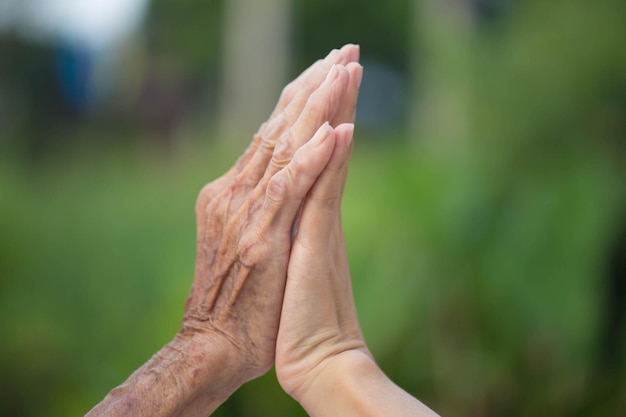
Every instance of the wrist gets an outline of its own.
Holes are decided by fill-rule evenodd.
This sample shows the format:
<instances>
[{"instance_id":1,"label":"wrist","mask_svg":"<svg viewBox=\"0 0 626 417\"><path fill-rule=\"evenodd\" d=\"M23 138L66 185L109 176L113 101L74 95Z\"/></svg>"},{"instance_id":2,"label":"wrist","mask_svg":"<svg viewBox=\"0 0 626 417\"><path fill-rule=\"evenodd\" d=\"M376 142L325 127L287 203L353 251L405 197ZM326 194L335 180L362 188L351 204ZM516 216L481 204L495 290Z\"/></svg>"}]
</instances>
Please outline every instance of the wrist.
<instances>
[{"instance_id":1,"label":"wrist","mask_svg":"<svg viewBox=\"0 0 626 417\"><path fill-rule=\"evenodd\" d=\"M183 331L175 336L173 340L164 347L159 353L168 357L179 356L184 367L182 374L186 377L182 381L191 394L195 397L227 398L237 389L246 382L257 376L227 340L217 334L198 332L190 333Z\"/></svg>"},{"instance_id":2,"label":"wrist","mask_svg":"<svg viewBox=\"0 0 626 417\"><path fill-rule=\"evenodd\" d=\"M330 398L334 396L343 396L344 392L338 393L337 388L342 390L349 387L352 379L357 379L364 373L374 374L378 372L378 367L374 360L369 353L358 349L345 351L328 358L311 371L308 380L291 393L291 396L303 406L306 410L310 412L320 406L320 398Z\"/></svg>"},{"instance_id":3,"label":"wrist","mask_svg":"<svg viewBox=\"0 0 626 417\"><path fill-rule=\"evenodd\" d=\"M312 417L340 416L347 417L364 417L386 415L413 417L437 417L434 412L396 385L386 376L367 352L360 350L349 350L330 358L319 371L301 391L294 397Z\"/></svg>"},{"instance_id":4,"label":"wrist","mask_svg":"<svg viewBox=\"0 0 626 417\"><path fill-rule=\"evenodd\" d=\"M114 417L128 416L139 417L182 416L199 417L208 415L230 396L235 390L245 382L248 376L235 357L218 338L212 338L207 335L195 332L181 332L170 342L158 351L152 358L136 371L121 385L111 391L102 402L95 406L86 416L95 417L105 416Z\"/></svg>"}]
</instances>

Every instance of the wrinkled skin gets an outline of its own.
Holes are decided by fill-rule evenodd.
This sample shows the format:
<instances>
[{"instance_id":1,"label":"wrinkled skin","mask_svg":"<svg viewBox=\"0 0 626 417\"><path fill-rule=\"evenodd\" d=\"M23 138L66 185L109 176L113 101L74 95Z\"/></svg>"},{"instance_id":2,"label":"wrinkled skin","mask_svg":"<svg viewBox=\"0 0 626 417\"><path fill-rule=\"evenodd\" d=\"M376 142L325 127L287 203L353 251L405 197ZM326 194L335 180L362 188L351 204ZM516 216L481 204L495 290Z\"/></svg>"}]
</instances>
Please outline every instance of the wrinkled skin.
<instances>
[{"instance_id":1,"label":"wrinkled skin","mask_svg":"<svg viewBox=\"0 0 626 417\"><path fill-rule=\"evenodd\" d=\"M376 364L367 348L360 330L353 298L340 207L352 145L354 111L362 74L357 47L348 45L314 64L284 90L269 121L262 125L247 151L225 175L204 187L197 199L197 254L194 281L187 301L181 330L172 340L88 413L89 417L111 416L154 417L201 417L211 413L245 382L266 372L275 363L279 384L313 417L359 417L387 415L402 417L435 416L433 412L388 379Z\"/></svg>"},{"instance_id":2,"label":"wrinkled skin","mask_svg":"<svg viewBox=\"0 0 626 417\"><path fill-rule=\"evenodd\" d=\"M197 228L197 253L194 280L187 300L181 329L175 337L123 383L114 389L88 413L88 417L105 416L207 416L245 382L266 372L274 362L277 351L291 366L299 357L299 341L307 342L306 334L276 346L287 281L287 271L293 243L300 241L297 222L310 223L304 201L318 194L312 191L316 184L329 182L328 175L337 176L337 165L345 164L352 133L355 108L362 71L358 61L359 47L347 45L314 64L284 89L272 116L260 128L246 152L226 174L205 186L198 196L196 206ZM304 316L295 314L294 321L307 320ZM287 386L299 383L297 377L292 383L282 378ZM296 321L284 328L298 328ZM277 366L279 377L284 374Z\"/></svg>"},{"instance_id":3,"label":"wrinkled skin","mask_svg":"<svg viewBox=\"0 0 626 417\"><path fill-rule=\"evenodd\" d=\"M194 282L186 306L181 334L219 334L242 358L251 378L266 372L274 362L279 322L287 274L287 267L292 241L292 231L304 198L328 163L335 148L335 131L331 128L353 120L361 68L358 64L358 48L349 45L314 64L284 90L277 106L268 122L262 125L249 148L232 169L223 176L203 187L196 204L197 228L197 252Z\"/></svg>"}]
</instances>

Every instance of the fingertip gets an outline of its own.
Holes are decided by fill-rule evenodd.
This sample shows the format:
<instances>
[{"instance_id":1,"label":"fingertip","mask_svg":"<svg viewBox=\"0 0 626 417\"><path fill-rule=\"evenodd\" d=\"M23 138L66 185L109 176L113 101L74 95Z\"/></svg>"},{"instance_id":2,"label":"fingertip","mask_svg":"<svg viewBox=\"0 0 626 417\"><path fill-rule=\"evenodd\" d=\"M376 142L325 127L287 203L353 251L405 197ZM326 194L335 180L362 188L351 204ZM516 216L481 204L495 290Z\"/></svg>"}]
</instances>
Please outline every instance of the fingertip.
<instances>
[{"instance_id":1,"label":"fingertip","mask_svg":"<svg viewBox=\"0 0 626 417\"><path fill-rule=\"evenodd\" d=\"M344 123L332 129L334 141L329 147L330 155L324 171L320 174L322 178L333 174L332 173L342 169L350 155L352 146L352 138L354 129L354 125L351 123Z\"/></svg>"},{"instance_id":2,"label":"fingertip","mask_svg":"<svg viewBox=\"0 0 626 417\"><path fill-rule=\"evenodd\" d=\"M338 76L340 77L345 76L345 77L349 77L349 73L348 70L345 65L340 64L336 64L335 67L339 74Z\"/></svg>"},{"instance_id":3,"label":"fingertip","mask_svg":"<svg viewBox=\"0 0 626 417\"><path fill-rule=\"evenodd\" d=\"M354 123L342 123L334 129L335 133L335 148L333 158L339 160L338 162L333 162L333 164L339 164L343 166L348 158L349 158L352 151L353 143L354 127Z\"/></svg>"},{"instance_id":4,"label":"fingertip","mask_svg":"<svg viewBox=\"0 0 626 417\"><path fill-rule=\"evenodd\" d=\"M363 73L363 66L356 62L350 62L346 67L353 85L357 90L359 89L362 81Z\"/></svg>"},{"instance_id":5,"label":"fingertip","mask_svg":"<svg viewBox=\"0 0 626 417\"><path fill-rule=\"evenodd\" d=\"M342 123L334 129L336 140L346 144L348 144L352 141L355 127L354 123Z\"/></svg>"},{"instance_id":6,"label":"fingertip","mask_svg":"<svg viewBox=\"0 0 626 417\"><path fill-rule=\"evenodd\" d=\"M334 66L336 74L331 82L335 82L340 83L340 94L342 98L348 91L349 89L350 74L346 66L338 64Z\"/></svg>"},{"instance_id":7,"label":"fingertip","mask_svg":"<svg viewBox=\"0 0 626 417\"><path fill-rule=\"evenodd\" d=\"M318 129L311 139L296 151L292 160L272 175L268 180L265 191L265 207L267 214L281 231L291 231L295 217L300 207L302 202L333 157L333 151L335 147L335 140L336 132L326 121Z\"/></svg>"},{"instance_id":8,"label":"fingertip","mask_svg":"<svg viewBox=\"0 0 626 417\"><path fill-rule=\"evenodd\" d=\"M320 126L311 139L296 151L291 163L292 167L286 167L293 170L296 165L300 170L305 165L310 165L313 167L310 173L311 176L317 177L328 162L332 154L332 149L334 149L336 138L335 129L332 128L327 120Z\"/></svg>"},{"instance_id":9,"label":"fingertip","mask_svg":"<svg viewBox=\"0 0 626 417\"><path fill-rule=\"evenodd\" d=\"M322 147L326 143L330 141L334 142L336 139L335 135L335 131L328 121L325 121L315 133L311 139L311 145L315 147Z\"/></svg>"},{"instance_id":10,"label":"fingertip","mask_svg":"<svg viewBox=\"0 0 626 417\"><path fill-rule=\"evenodd\" d=\"M358 63L354 62L348 64L344 67L346 70L347 76L345 80L345 90L342 96L342 100L331 122L334 127L342 123L355 121L356 111L356 104L358 100L359 92L359 87L362 76L362 66Z\"/></svg>"},{"instance_id":11,"label":"fingertip","mask_svg":"<svg viewBox=\"0 0 626 417\"><path fill-rule=\"evenodd\" d=\"M343 123L333 129L333 134L335 141L332 147L332 152L324 168L320 173L315 183L312 187L307 196L305 204L309 208L304 211L308 214L303 214L303 221L307 224L318 224L325 221L331 223L327 214L329 211L334 212L340 201L345 182L347 170L347 164L351 151L350 146L354 128L353 123Z\"/></svg>"},{"instance_id":12,"label":"fingertip","mask_svg":"<svg viewBox=\"0 0 626 417\"><path fill-rule=\"evenodd\" d=\"M340 51L346 56L347 62L356 62L359 60L360 56L360 46L357 44L348 43L341 48Z\"/></svg>"},{"instance_id":13,"label":"fingertip","mask_svg":"<svg viewBox=\"0 0 626 417\"><path fill-rule=\"evenodd\" d=\"M327 119L321 126L319 130L322 130L329 133L329 134L334 133L334 128L331 126L329 121Z\"/></svg>"},{"instance_id":14,"label":"fingertip","mask_svg":"<svg viewBox=\"0 0 626 417\"><path fill-rule=\"evenodd\" d=\"M333 129L328 121L325 121L315 134L311 140L313 146L321 146L330 139L335 139L335 130Z\"/></svg>"},{"instance_id":15,"label":"fingertip","mask_svg":"<svg viewBox=\"0 0 626 417\"><path fill-rule=\"evenodd\" d=\"M338 49L334 49L329 52L329 54L323 60L337 64L338 64L346 62L347 60L346 54L342 50Z\"/></svg>"},{"instance_id":16,"label":"fingertip","mask_svg":"<svg viewBox=\"0 0 626 417\"><path fill-rule=\"evenodd\" d=\"M344 80L349 77L349 73L347 69L344 65L340 64L333 64L329 70L327 74L325 82L327 85L332 83L338 80Z\"/></svg>"}]
</instances>

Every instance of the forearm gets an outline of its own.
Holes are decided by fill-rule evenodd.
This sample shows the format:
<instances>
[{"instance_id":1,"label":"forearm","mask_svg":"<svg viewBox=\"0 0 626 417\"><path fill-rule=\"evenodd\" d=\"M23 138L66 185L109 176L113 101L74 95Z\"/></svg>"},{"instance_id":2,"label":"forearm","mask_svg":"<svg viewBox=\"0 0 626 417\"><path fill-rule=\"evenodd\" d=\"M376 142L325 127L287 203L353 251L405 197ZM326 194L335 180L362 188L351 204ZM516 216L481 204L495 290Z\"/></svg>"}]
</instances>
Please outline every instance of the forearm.
<instances>
[{"instance_id":1,"label":"forearm","mask_svg":"<svg viewBox=\"0 0 626 417\"><path fill-rule=\"evenodd\" d=\"M330 363L321 371L309 385L304 388L297 399L309 414L313 417L341 416L346 417L392 416L401 417L433 417L438 415L396 385L383 373L370 356L360 351L349 351L332 358Z\"/></svg>"},{"instance_id":2,"label":"forearm","mask_svg":"<svg viewBox=\"0 0 626 417\"><path fill-rule=\"evenodd\" d=\"M237 364L237 358L233 357L232 351L215 339L211 339L204 335L177 335L175 339L166 345L145 364L131 375L123 384L113 390L97 405L85 417L115 416L125 416L140 417L146 416L157 417L173 416L206 417L211 413L248 379Z\"/></svg>"}]
</instances>

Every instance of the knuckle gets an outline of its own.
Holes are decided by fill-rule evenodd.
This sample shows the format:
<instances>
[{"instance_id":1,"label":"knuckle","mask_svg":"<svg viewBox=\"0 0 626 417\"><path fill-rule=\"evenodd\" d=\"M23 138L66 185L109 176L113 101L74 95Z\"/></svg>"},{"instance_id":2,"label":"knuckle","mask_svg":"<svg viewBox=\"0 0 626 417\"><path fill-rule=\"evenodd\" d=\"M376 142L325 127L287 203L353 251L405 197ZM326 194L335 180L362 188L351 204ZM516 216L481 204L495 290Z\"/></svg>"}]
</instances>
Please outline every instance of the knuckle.
<instances>
[{"instance_id":1,"label":"knuckle","mask_svg":"<svg viewBox=\"0 0 626 417\"><path fill-rule=\"evenodd\" d=\"M285 107L280 113L278 117L279 117L281 122L282 122L282 126L280 127L284 127L285 123L289 123L292 121L293 115L293 109L290 108L290 106L285 106Z\"/></svg>"},{"instance_id":2,"label":"knuckle","mask_svg":"<svg viewBox=\"0 0 626 417\"><path fill-rule=\"evenodd\" d=\"M267 129L267 122L263 123L258 132L254 134L252 142L250 144L243 154L236 160L235 167L237 171L241 171L245 166L252 156L256 151L262 142L264 136L263 132Z\"/></svg>"},{"instance_id":3,"label":"knuckle","mask_svg":"<svg viewBox=\"0 0 626 417\"><path fill-rule=\"evenodd\" d=\"M287 84L282 90L280 96L280 101L288 101L292 99L295 96L296 92L296 81L294 80Z\"/></svg>"},{"instance_id":4,"label":"knuckle","mask_svg":"<svg viewBox=\"0 0 626 417\"><path fill-rule=\"evenodd\" d=\"M320 120L326 119L329 107L327 103L327 97L322 91L318 91L309 98L303 111L302 115L307 119L312 122Z\"/></svg>"},{"instance_id":5,"label":"knuckle","mask_svg":"<svg viewBox=\"0 0 626 417\"><path fill-rule=\"evenodd\" d=\"M316 94L311 97L307 103L307 111L313 114L323 114L326 110L326 104L324 99L324 95L320 94Z\"/></svg>"},{"instance_id":6,"label":"knuckle","mask_svg":"<svg viewBox=\"0 0 626 417\"><path fill-rule=\"evenodd\" d=\"M197 197L195 206L196 212L204 210L208 204L212 201L219 191L217 184L214 183L216 182L212 182L207 184L202 188Z\"/></svg>"},{"instance_id":7,"label":"knuckle","mask_svg":"<svg viewBox=\"0 0 626 417\"><path fill-rule=\"evenodd\" d=\"M317 87L319 83L318 83L314 77L309 76L302 80L302 92L310 94L310 92L314 91Z\"/></svg>"},{"instance_id":8,"label":"knuckle","mask_svg":"<svg viewBox=\"0 0 626 417\"><path fill-rule=\"evenodd\" d=\"M206 195L201 192L196 198L195 209L196 214L200 213L205 208L208 203L209 199L206 196Z\"/></svg>"},{"instance_id":9,"label":"knuckle","mask_svg":"<svg viewBox=\"0 0 626 417\"><path fill-rule=\"evenodd\" d=\"M264 134L264 138L266 142L271 145L271 150L273 150L276 143L283 133L287 128L288 123L287 118L287 110L285 109L279 113L275 116L272 119L269 123L267 128Z\"/></svg>"},{"instance_id":10,"label":"knuckle","mask_svg":"<svg viewBox=\"0 0 626 417\"><path fill-rule=\"evenodd\" d=\"M227 215L231 206L233 201L241 195L243 188L241 183L237 181L233 181L228 184L217 184L217 188L210 184L208 191L206 186L201 192L196 202L195 210L197 215L212 217Z\"/></svg>"},{"instance_id":11,"label":"knuckle","mask_svg":"<svg viewBox=\"0 0 626 417\"><path fill-rule=\"evenodd\" d=\"M270 246L259 231L254 228L247 231L243 234L236 247L236 254L238 258L244 265L252 267L261 263L272 255Z\"/></svg>"},{"instance_id":12,"label":"knuckle","mask_svg":"<svg viewBox=\"0 0 626 417\"><path fill-rule=\"evenodd\" d=\"M247 184L248 176L244 174L239 174L227 187L224 192L227 193L228 197L232 199L235 195L236 196L240 194L244 191Z\"/></svg>"},{"instance_id":13,"label":"knuckle","mask_svg":"<svg viewBox=\"0 0 626 417\"><path fill-rule=\"evenodd\" d=\"M239 195L246 194L248 191L250 189L256 185L256 178L252 176L246 171L242 171L237 175L229 186L229 189L232 195Z\"/></svg>"},{"instance_id":14,"label":"knuckle","mask_svg":"<svg viewBox=\"0 0 626 417\"><path fill-rule=\"evenodd\" d=\"M288 170L283 170L272 176L268 183L266 191L266 198L271 205L278 205L288 197L289 191L288 183L289 181L289 175L287 174Z\"/></svg>"},{"instance_id":15,"label":"knuckle","mask_svg":"<svg viewBox=\"0 0 626 417\"><path fill-rule=\"evenodd\" d=\"M306 161L303 154L300 152L296 152L296 154L294 157L286 167L287 174L292 181L290 181L294 184L296 179L306 171Z\"/></svg>"},{"instance_id":16,"label":"knuckle","mask_svg":"<svg viewBox=\"0 0 626 417\"><path fill-rule=\"evenodd\" d=\"M266 122L262 122L262 123L257 131L253 136L253 144L258 141L260 136L262 136L265 131L267 130L269 123L269 121L264 121Z\"/></svg>"},{"instance_id":17,"label":"knuckle","mask_svg":"<svg viewBox=\"0 0 626 417\"><path fill-rule=\"evenodd\" d=\"M255 141L257 141L257 148L260 153L267 155L272 155L275 149L278 140L279 140L282 133L285 129L286 123L286 119L285 111L278 114L268 122L264 124L264 128L255 136Z\"/></svg>"},{"instance_id":18,"label":"knuckle","mask_svg":"<svg viewBox=\"0 0 626 417\"><path fill-rule=\"evenodd\" d=\"M272 154L274 150L274 143L275 143L270 135L264 135L259 145L260 152L264 154Z\"/></svg>"},{"instance_id":19,"label":"knuckle","mask_svg":"<svg viewBox=\"0 0 626 417\"><path fill-rule=\"evenodd\" d=\"M311 180L306 171L306 165L307 163L304 157L298 151L290 163L283 168L280 172L276 174L281 180L286 188L284 196L285 199L289 197L302 200L308 191L308 187L305 189L304 185Z\"/></svg>"},{"instance_id":20,"label":"knuckle","mask_svg":"<svg viewBox=\"0 0 626 417\"><path fill-rule=\"evenodd\" d=\"M286 165L290 162L291 158L291 141L292 136L291 129L288 129L280 138L277 142L272 155L272 164L276 167L282 167Z\"/></svg>"}]
</instances>

